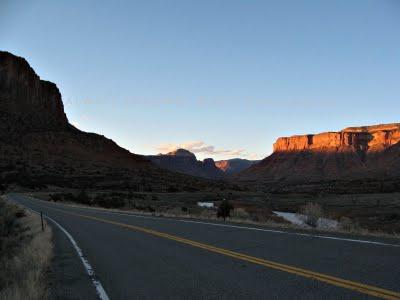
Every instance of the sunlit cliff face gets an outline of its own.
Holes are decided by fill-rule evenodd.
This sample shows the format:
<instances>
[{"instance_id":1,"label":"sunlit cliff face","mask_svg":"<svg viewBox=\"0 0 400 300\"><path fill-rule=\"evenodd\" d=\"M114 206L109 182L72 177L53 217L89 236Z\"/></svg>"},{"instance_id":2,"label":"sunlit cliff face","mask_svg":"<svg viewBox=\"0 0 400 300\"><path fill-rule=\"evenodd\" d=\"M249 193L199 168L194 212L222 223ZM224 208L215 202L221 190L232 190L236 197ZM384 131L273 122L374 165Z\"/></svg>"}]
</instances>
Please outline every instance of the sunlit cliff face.
<instances>
[{"instance_id":1,"label":"sunlit cliff face","mask_svg":"<svg viewBox=\"0 0 400 300\"><path fill-rule=\"evenodd\" d=\"M291 152L307 150L318 152L330 152L341 151L345 152L352 151L357 151L372 152L381 151L388 147L400 142L400 123L390 124L347 128L338 132L328 132L312 135L301 135L289 137L279 137L274 145L274 152Z\"/></svg>"},{"instance_id":2,"label":"sunlit cliff face","mask_svg":"<svg viewBox=\"0 0 400 300\"><path fill-rule=\"evenodd\" d=\"M221 170L225 172L226 171L228 170L229 166L229 161L225 160L223 161L219 161L215 163L216 167L217 167Z\"/></svg>"}]
</instances>

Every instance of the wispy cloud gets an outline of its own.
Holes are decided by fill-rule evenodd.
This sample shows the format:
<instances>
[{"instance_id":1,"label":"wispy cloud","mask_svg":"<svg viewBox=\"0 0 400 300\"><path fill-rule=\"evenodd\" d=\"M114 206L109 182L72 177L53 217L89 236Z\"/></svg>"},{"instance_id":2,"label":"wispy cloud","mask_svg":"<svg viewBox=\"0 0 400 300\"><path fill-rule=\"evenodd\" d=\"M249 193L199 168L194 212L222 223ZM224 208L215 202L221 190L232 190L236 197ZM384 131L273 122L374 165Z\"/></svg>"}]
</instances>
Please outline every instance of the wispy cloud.
<instances>
[{"instance_id":1,"label":"wispy cloud","mask_svg":"<svg viewBox=\"0 0 400 300\"><path fill-rule=\"evenodd\" d=\"M161 144L157 147L157 151L161 153L166 153L174 151L181 148L191 151L192 153L199 154L204 157L216 157L214 156L229 158L233 158L237 157L248 158L252 159L257 155L248 153L245 149L219 149L212 145L207 144L202 141L189 141L184 143L176 144L169 143Z\"/></svg>"}]
</instances>

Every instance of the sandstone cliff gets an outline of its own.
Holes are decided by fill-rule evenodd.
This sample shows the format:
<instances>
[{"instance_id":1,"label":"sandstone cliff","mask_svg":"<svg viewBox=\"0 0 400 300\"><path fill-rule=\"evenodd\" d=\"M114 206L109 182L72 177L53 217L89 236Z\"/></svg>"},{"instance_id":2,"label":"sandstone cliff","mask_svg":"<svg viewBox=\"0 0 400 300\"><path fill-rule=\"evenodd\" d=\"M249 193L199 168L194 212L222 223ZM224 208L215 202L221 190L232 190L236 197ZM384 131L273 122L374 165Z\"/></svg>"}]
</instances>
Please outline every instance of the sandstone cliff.
<instances>
[{"instance_id":1,"label":"sandstone cliff","mask_svg":"<svg viewBox=\"0 0 400 300\"><path fill-rule=\"evenodd\" d=\"M289 190L289 186L297 186L297 190L302 190L301 186L310 185L314 186L318 185L323 186L327 189L348 191L357 188L359 192L400 190L400 123L388 124L347 128L340 131L278 138L274 146L273 154L239 174L238 179L257 182L259 186L266 186Z\"/></svg>"},{"instance_id":2,"label":"sandstone cliff","mask_svg":"<svg viewBox=\"0 0 400 300\"><path fill-rule=\"evenodd\" d=\"M365 152L376 151L380 151L399 142L400 140L400 123L396 123L394 124L388 124L371 126L355 127L350 127L338 132L328 132L317 134L303 135L288 137L283 137L279 138L274 145L274 152L310 150L331 151L361 151Z\"/></svg>"}]
</instances>

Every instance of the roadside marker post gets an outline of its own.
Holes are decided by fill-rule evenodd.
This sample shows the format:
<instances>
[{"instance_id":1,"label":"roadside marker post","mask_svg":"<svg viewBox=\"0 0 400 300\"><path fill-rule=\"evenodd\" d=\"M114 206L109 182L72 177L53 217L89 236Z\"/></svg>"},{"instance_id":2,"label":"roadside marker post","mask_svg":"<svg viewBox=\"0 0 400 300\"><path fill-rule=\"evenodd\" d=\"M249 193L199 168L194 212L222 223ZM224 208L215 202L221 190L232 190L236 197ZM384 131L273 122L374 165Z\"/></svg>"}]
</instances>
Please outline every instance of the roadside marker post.
<instances>
[{"instance_id":1,"label":"roadside marker post","mask_svg":"<svg viewBox=\"0 0 400 300\"><path fill-rule=\"evenodd\" d=\"M41 218L41 222L42 232L44 231L44 225L43 218L43 214L41 210L40 214Z\"/></svg>"}]
</instances>

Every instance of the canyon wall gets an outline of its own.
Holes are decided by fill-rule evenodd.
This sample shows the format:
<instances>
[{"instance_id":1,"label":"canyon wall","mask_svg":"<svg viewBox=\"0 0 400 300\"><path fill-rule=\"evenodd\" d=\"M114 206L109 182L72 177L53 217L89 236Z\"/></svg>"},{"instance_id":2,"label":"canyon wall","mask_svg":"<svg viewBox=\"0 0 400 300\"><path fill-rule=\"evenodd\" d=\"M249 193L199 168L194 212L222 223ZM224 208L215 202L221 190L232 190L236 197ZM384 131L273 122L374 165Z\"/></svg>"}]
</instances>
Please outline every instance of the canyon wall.
<instances>
[{"instance_id":1,"label":"canyon wall","mask_svg":"<svg viewBox=\"0 0 400 300\"><path fill-rule=\"evenodd\" d=\"M270 189L280 191L290 191L294 192L313 191L323 188L325 191L341 193L355 191L360 193L367 192L375 192L400 191L400 123L355 127L350 127L337 132L329 132L278 138L274 146L274 152L263 160L240 173L237 178L244 181L255 183L261 189Z\"/></svg>"},{"instance_id":2,"label":"canyon wall","mask_svg":"<svg viewBox=\"0 0 400 300\"><path fill-rule=\"evenodd\" d=\"M64 130L69 126L67 118L65 114L60 92L55 84L41 79L29 65L25 59L13 55L7 52L0 52L0 132L4 138L13 138L24 132L41 131L50 129L55 130Z\"/></svg>"}]
</instances>

